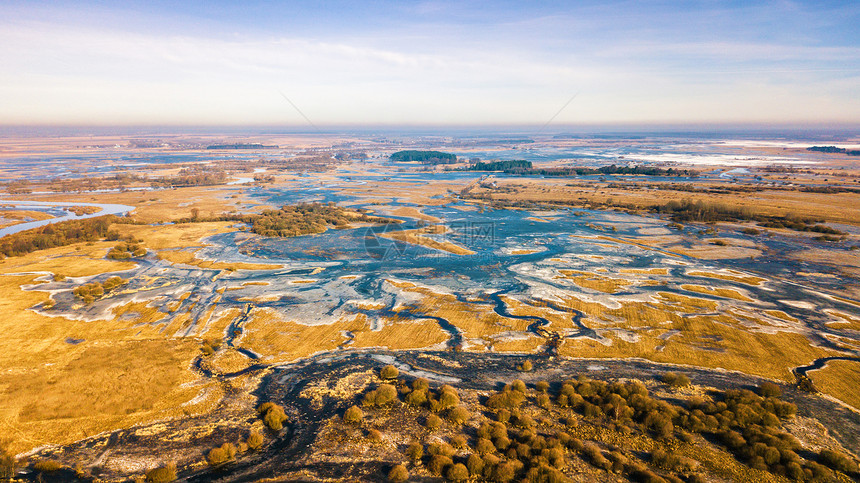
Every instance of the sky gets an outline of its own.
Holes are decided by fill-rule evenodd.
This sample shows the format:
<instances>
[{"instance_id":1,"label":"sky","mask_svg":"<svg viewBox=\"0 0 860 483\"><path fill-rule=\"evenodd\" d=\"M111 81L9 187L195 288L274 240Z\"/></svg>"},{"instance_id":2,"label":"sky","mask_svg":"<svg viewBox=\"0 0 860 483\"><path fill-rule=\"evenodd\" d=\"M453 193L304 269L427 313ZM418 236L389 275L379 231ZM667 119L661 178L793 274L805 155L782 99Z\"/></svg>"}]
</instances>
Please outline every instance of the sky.
<instances>
[{"instance_id":1,"label":"sky","mask_svg":"<svg viewBox=\"0 0 860 483\"><path fill-rule=\"evenodd\" d=\"M314 2L222 1L148 2L94 1L59 2L0 0L0 125L272 125L320 127L358 125L525 125L540 128L565 125L753 123L807 125L858 125L860 119L860 2L604 1L322 1Z\"/></svg>"}]
</instances>

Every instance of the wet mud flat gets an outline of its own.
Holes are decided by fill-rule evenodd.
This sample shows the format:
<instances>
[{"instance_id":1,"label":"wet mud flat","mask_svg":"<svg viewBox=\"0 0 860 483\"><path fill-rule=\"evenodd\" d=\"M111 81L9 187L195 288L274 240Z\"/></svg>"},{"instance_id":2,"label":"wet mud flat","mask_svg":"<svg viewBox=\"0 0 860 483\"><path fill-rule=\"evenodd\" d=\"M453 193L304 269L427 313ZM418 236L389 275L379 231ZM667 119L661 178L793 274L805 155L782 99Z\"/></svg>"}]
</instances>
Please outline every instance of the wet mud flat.
<instances>
[{"instance_id":1,"label":"wet mud flat","mask_svg":"<svg viewBox=\"0 0 860 483\"><path fill-rule=\"evenodd\" d=\"M695 385L719 389L752 389L766 380L734 372L663 365L639 360L573 359L542 355L483 354L451 351L412 351L354 350L345 352L323 354L292 364L259 369L246 384L258 383L250 398L240 392L228 393L216 409L206 415L156 423L102 434L64 447L41 450L32 459L52 458L72 467L78 465L93 477L115 481L120 481L171 461L176 463L180 481L203 482L213 481L248 482L269 479L276 481L318 481L354 478L364 481L384 481L389 467L400 462L400 453L379 451L356 455L354 445L344 444L331 451L316 453L321 441L327 437L324 429L333 417L341 416L348 407L359 404L363 390L376 384L366 382L355 391L320 397L313 388L332 388L350 377L372 382L381 367L391 364L398 368L402 379L427 378L432 388L448 384L460 390L485 394L499 390L514 379L520 379L530 385L542 380L557 386L561 381L582 375L604 381L631 379L656 382L667 371L683 372ZM822 397L782 384L783 399L797 404L799 417L817 419L844 448L860 448L860 415ZM205 466L205 455L209 450L226 442L241 440L259 419L254 407L264 402L274 402L283 406L289 420L280 432L265 431L266 444L258 451L240 454L235 461L216 468ZM72 470L54 474L54 481L90 481L76 478ZM535 365L531 372L520 372L515 368L528 359ZM37 481L38 473L20 475L29 481Z\"/></svg>"}]
</instances>

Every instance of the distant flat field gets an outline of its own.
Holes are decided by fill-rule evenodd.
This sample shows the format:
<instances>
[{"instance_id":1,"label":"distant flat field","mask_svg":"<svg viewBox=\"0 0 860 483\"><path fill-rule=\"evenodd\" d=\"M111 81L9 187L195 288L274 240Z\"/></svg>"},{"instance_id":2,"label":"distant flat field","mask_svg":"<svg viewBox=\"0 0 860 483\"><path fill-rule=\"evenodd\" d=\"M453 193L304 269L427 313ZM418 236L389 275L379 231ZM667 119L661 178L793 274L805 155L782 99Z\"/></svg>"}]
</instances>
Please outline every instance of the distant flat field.
<instances>
[{"instance_id":1,"label":"distant flat field","mask_svg":"<svg viewBox=\"0 0 860 483\"><path fill-rule=\"evenodd\" d=\"M494 199L509 201L558 202L579 205L591 203L629 205L644 208L653 205L662 205L669 201L681 201L692 199L749 209L755 214L778 216L794 216L802 218L823 219L829 222L851 224L860 226L860 193L822 193L760 189L751 193L735 193L721 194L702 192L693 193L668 189L645 189L643 181L621 185L617 181L611 186L606 184L573 182L563 178L536 179L532 178L497 179L498 186L507 189L495 190L475 189L474 194L488 194ZM661 183L650 183L651 186L659 187Z\"/></svg>"}]
</instances>

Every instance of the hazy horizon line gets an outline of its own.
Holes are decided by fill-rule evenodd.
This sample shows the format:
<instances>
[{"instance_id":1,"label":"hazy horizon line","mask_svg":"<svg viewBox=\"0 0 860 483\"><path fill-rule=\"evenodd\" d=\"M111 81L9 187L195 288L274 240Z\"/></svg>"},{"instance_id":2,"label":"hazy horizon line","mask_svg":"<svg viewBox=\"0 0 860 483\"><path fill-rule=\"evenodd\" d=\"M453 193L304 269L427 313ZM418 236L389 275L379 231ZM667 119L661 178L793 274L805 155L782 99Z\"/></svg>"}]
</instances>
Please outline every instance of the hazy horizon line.
<instances>
[{"instance_id":1,"label":"hazy horizon line","mask_svg":"<svg viewBox=\"0 0 860 483\"><path fill-rule=\"evenodd\" d=\"M584 134L591 132L719 132L746 131L751 132L802 131L819 133L860 134L860 122L853 123L816 121L803 123L799 122L772 123L766 122L668 122L634 123L623 122L611 123L568 123L550 126L531 124L499 123L461 124L426 123L339 123L310 125L304 124L280 124L262 123L258 124L188 123L69 124L55 123L9 124L0 123L0 135L19 134L23 131L40 132L47 135L49 131L65 131L68 136L71 132L90 131L102 131L104 135L147 131L162 131L166 134L180 134L182 130L200 133L218 134L222 132L241 132L247 134L255 130L277 130L279 134L312 134L325 135L342 134L352 131L412 132L421 131L437 132L452 131L469 131L501 134L503 130L513 134L527 134L531 135ZM276 133L259 133L272 135ZM86 133L93 136L97 133Z\"/></svg>"}]
</instances>

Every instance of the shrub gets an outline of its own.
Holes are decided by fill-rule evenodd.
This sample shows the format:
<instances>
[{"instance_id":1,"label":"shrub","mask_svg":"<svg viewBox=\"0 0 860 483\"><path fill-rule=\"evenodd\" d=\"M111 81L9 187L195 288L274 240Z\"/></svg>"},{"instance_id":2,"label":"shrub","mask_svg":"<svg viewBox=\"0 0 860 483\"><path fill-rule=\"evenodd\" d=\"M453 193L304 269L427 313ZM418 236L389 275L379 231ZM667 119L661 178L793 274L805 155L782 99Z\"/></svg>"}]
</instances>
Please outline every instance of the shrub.
<instances>
[{"instance_id":1,"label":"shrub","mask_svg":"<svg viewBox=\"0 0 860 483\"><path fill-rule=\"evenodd\" d=\"M45 459L37 462L33 466L34 469L40 472L52 473L58 471L64 467L60 462L50 459Z\"/></svg>"},{"instance_id":2,"label":"shrub","mask_svg":"<svg viewBox=\"0 0 860 483\"><path fill-rule=\"evenodd\" d=\"M389 404L393 402L398 399L398 393L396 387L390 384L382 384L376 391L376 398L375 403L377 406L381 406Z\"/></svg>"},{"instance_id":3,"label":"shrub","mask_svg":"<svg viewBox=\"0 0 860 483\"><path fill-rule=\"evenodd\" d=\"M345 412L343 416L343 422L351 424L358 424L363 420L364 414L357 406L353 405L348 409Z\"/></svg>"},{"instance_id":4,"label":"shrub","mask_svg":"<svg viewBox=\"0 0 860 483\"><path fill-rule=\"evenodd\" d=\"M14 456L8 453L4 447L0 446L0 481L9 481L16 474L18 463Z\"/></svg>"},{"instance_id":5,"label":"shrub","mask_svg":"<svg viewBox=\"0 0 860 483\"><path fill-rule=\"evenodd\" d=\"M398 393L396 387L390 384L383 384L376 389L366 393L362 401L362 406L383 406L391 403L398 398Z\"/></svg>"},{"instance_id":6,"label":"shrub","mask_svg":"<svg viewBox=\"0 0 860 483\"><path fill-rule=\"evenodd\" d=\"M548 394L544 393L540 393L537 398L537 405L545 409L549 409L551 404L550 403L550 398Z\"/></svg>"},{"instance_id":7,"label":"shrub","mask_svg":"<svg viewBox=\"0 0 860 483\"><path fill-rule=\"evenodd\" d=\"M527 415L522 415L521 417L517 418L516 422L516 426L525 429L530 429L536 426L536 423L533 418Z\"/></svg>"},{"instance_id":8,"label":"shrub","mask_svg":"<svg viewBox=\"0 0 860 483\"><path fill-rule=\"evenodd\" d=\"M485 404L488 407L492 409L497 409L506 408L510 409L519 407L525 400L525 396L523 392L512 390L508 390L494 394L488 398Z\"/></svg>"},{"instance_id":9,"label":"shrub","mask_svg":"<svg viewBox=\"0 0 860 483\"><path fill-rule=\"evenodd\" d=\"M651 453L652 462L659 467L668 470L681 473L687 473L696 469L699 465L698 461L676 454L667 452L661 449L658 449Z\"/></svg>"},{"instance_id":10,"label":"shrub","mask_svg":"<svg viewBox=\"0 0 860 483\"><path fill-rule=\"evenodd\" d=\"M206 459L208 463L213 466L221 465L222 464L229 460L226 452L220 447L216 447L211 449L207 454Z\"/></svg>"},{"instance_id":11,"label":"shrub","mask_svg":"<svg viewBox=\"0 0 860 483\"><path fill-rule=\"evenodd\" d=\"M422 389L415 389L406 396L406 403L412 406L418 407L422 406L427 403L427 395L426 390Z\"/></svg>"},{"instance_id":12,"label":"shrub","mask_svg":"<svg viewBox=\"0 0 860 483\"><path fill-rule=\"evenodd\" d=\"M667 438L672 435L674 428L673 424L670 418L663 414L655 411L653 411L647 415L644 422L644 426L653 433L656 438Z\"/></svg>"},{"instance_id":13,"label":"shrub","mask_svg":"<svg viewBox=\"0 0 860 483\"><path fill-rule=\"evenodd\" d=\"M822 462L834 469L846 473L857 471L858 466L846 454L826 449L820 452L819 456Z\"/></svg>"},{"instance_id":14,"label":"shrub","mask_svg":"<svg viewBox=\"0 0 860 483\"><path fill-rule=\"evenodd\" d=\"M408 457L414 461L418 461L423 458L424 452L423 445L417 442L412 442L407 448L406 453Z\"/></svg>"},{"instance_id":15,"label":"shrub","mask_svg":"<svg viewBox=\"0 0 860 483\"><path fill-rule=\"evenodd\" d=\"M522 364L517 367L517 371L518 370L522 372L530 372L533 368L533 364L530 360L526 359Z\"/></svg>"},{"instance_id":16,"label":"shrub","mask_svg":"<svg viewBox=\"0 0 860 483\"><path fill-rule=\"evenodd\" d=\"M524 382L521 380L517 379L513 381L512 380L511 386L510 384L512 390L517 391L524 394L526 391L526 386Z\"/></svg>"},{"instance_id":17,"label":"shrub","mask_svg":"<svg viewBox=\"0 0 860 483\"><path fill-rule=\"evenodd\" d=\"M471 475L481 475L483 471L485 465L483 459L476 454L470 454L467 460L466 466Z\"/></svg>"},{"instance_id":18,"label":"shrub","mask_svg":"<svg viewBox=\"0 0 860 483\"><path fill-rule=\"evenodd\" d=\"M549 387L549 383L545 381L540 381L536 383L536 389L540 392L545 393L548 391Z\"/></svg>"},{"instance_id":19,"label":"shrub","mask_svg":"<svg viewBox=\"0 0 860 483\"><path fill-rule=\"evenodd\" d=\"M426 391L429 389L429 381L425 378L416 378L412 383L412 387L413 391L417 391L421 390Z\"/></svg>"},{"instance_id":20,"label":"shrub","mask_svg":"<svg viewBox=\"0 0 860 483\"><path fill-rule=\"evenodd\" d=\"M764 397L777 397L781 396L782 392L780 387L774 383L770 382L763 382L759 387L759 394Z\"/></svg>"},{"instance_id":21,"label":"shrub","mask_svg":"<svg viewBox=\"0 0 860 483\"><path fill-rule=\"evenodd\" d=\"M442 424L442 420L438 416L434 414L430 414L425 421L425 427L433 431L434 431L440 428Z\"/></svg>"},{"instance_id":22,"label":"shrub","mask_svg":"<svg viewBox=\"0 0 860 483\"><path fill-rule=\"evenodd\" d=\"M428 468L433 474L438 475L442 475L449 466L453 465L453 461L450 457L442 455L434 455L430 460L428 464Z\"/></svg>"},{"instance_id":23,"label":"shrub","mask_svg":"<svg viewBox=\"0 0 860 483\"><path fill-rule=\"evenodd\" d=\"M662 375L662 381L668 385L674 387L682 387L690 385L691 381L686 375L672 372L668 372Z\"/></svg>"},{"instance_id":24,"label":"shrub","mask_svg":"<svg viewBox=\"0 0 860 483\"><path fill-rule=\"evenodd\" d=\"M457 406L449 411L447 418L455 424L459 425L464 423L469 419L470 415L468 411L465 407L461 406Z\"/></svg>"},{"instance_id":25,"label":"shrub","mask_svg":"<svg viewBox=\"0 0 860 483\"><path fill-rule=\"evenodd\" d=\"M494 438L493 443L496 449L500 450L504 450L509 447L511 443L510 439L504 436Z\"/></svg>"},{"instance_id":26,"label":"shrub","mask_svg":"<svg viewBox=\"0 0 860 483\"><path fill-rule=\"evenodd\" d=\"M440 455L451 457L457 452L450 444L446 443L433 443L428 448L428 452L431 456Z\"/></svg>"},{"instance_id":27,"label":"shrub","mask_svg":"<svg viewBox=\"0 0 860 483\"><path fill-rule=\"evenodd\" d=\"M449 409L459 405L460 401L459 397L455 392L447 391L442 391L439 397L439 410Z\"/></svg>"},{"instance_id":28,"label":"shrub","mask_svg":"<svg viewBox=\"0 0 860 483\"><path fill-rule=\"evenodd\" d=\"M283 424L288 419L282 407L278 405L271 405L265 413L263 419L267 427L274 431L279 431L283 428Z\"/></svg>"},{"instance_id":29,"label":"shrub","mask_svg":"<svg viewBox=\"0 0 860 483\"><path fill-rule=\"evenodd\" d=\"M256 450L261 447L264 439L262 434L256 431L252 431L248 437L246 443L248 448L252 450Z\"/></svg>"},{"instance_id":30,"label":"shrub","mask_svg":"<svg viewBox=\"0 0 860 483\"><path fill-rule=\"evenodd\" d=\"M501 409L496 412L496 419L497 421L502 423L506 423L510 420L511 414L512 413L508 410L504 409Z\"/></svg>"},{"instance_id":31,"label":"shrub","mask_svg":"<svg viewBox=\"0 0 860 483\"><path fill-rule=\"evenodd\" d=\"M382 436L381 432L376 429L370 429L368 433L368 439L374 442L381 442L382 440Z\"/></svg>"},{"instance_id":32,"label":"shrub","mask_svg":"<svg viewBox=\"0 0 860 483\"><path fill-rule=\"evenodd\" d=\"M464 481L469 478L469 472L466 466L460 462L449 467L446 473L446 476L449 481Z\"/></svg>"},{"instance_id":33,"label":"shrub","mask_svg":"<svg viewBox=\"0 0 860 483\"><path fill-rule=\"evenodd\" d=\"M479 438L475 446L476 451L480 454L486 454L495 452L496 448L490 440L486 438Z\"/></svg>"},{"instance_id":34,"label":"shrub","mask_svg":"<svg viewBox=\"0 0 860 483\"><path fill-rule=\"evenodd\" d=\"M467 448L468 444L465 436L461 435L454 435L450 440L451 445L456 448L461 449Z\"/></svg>"},{"instance_id":35,"label":"shrub","mask_svg":"<svg viewBox=\"0 0 860 483\"><path fill-rule=\"evenodd\" d=\"M399 370L395 366L391 365L385 365L380 371L380 378L387 380L391 380L396 379L399 375Z\"/></svg>"},{"instance_id":36,"label":"shrub","mask_svg":"<svg viewBox=\"0 0 860 483\"><path fill-rule=\"evenodd\" d=\"M509 463L499 463L493 467L491 479L495 482L501 483L505 483L510 481L514 479L515 475L515 470L513 466Z\"/></svg>"},{"instance_id":37,"label":"shrub","mask_svg":"<svg viewBox=\"0 0 860 483\"><path fill-rule=\"evenodd\" d=\"M156 468L151 470L146 473L146 481L150 483L166 483L174 481L176 478L176 469L175 464L171 463L163 467Z\"/></svg>"},{"instance_id":38,"label":"shrub","mask_svg":"<svg viewBox=\"0 0 860 483\"><path fill-rule=\"evenodd\" d=\"M407 481L409 477L409 473L406 467L402 464L398 464L393 467L388 474L388 480L394 482L398 482L398 483Z\"/></svg>"}]
</instances>

